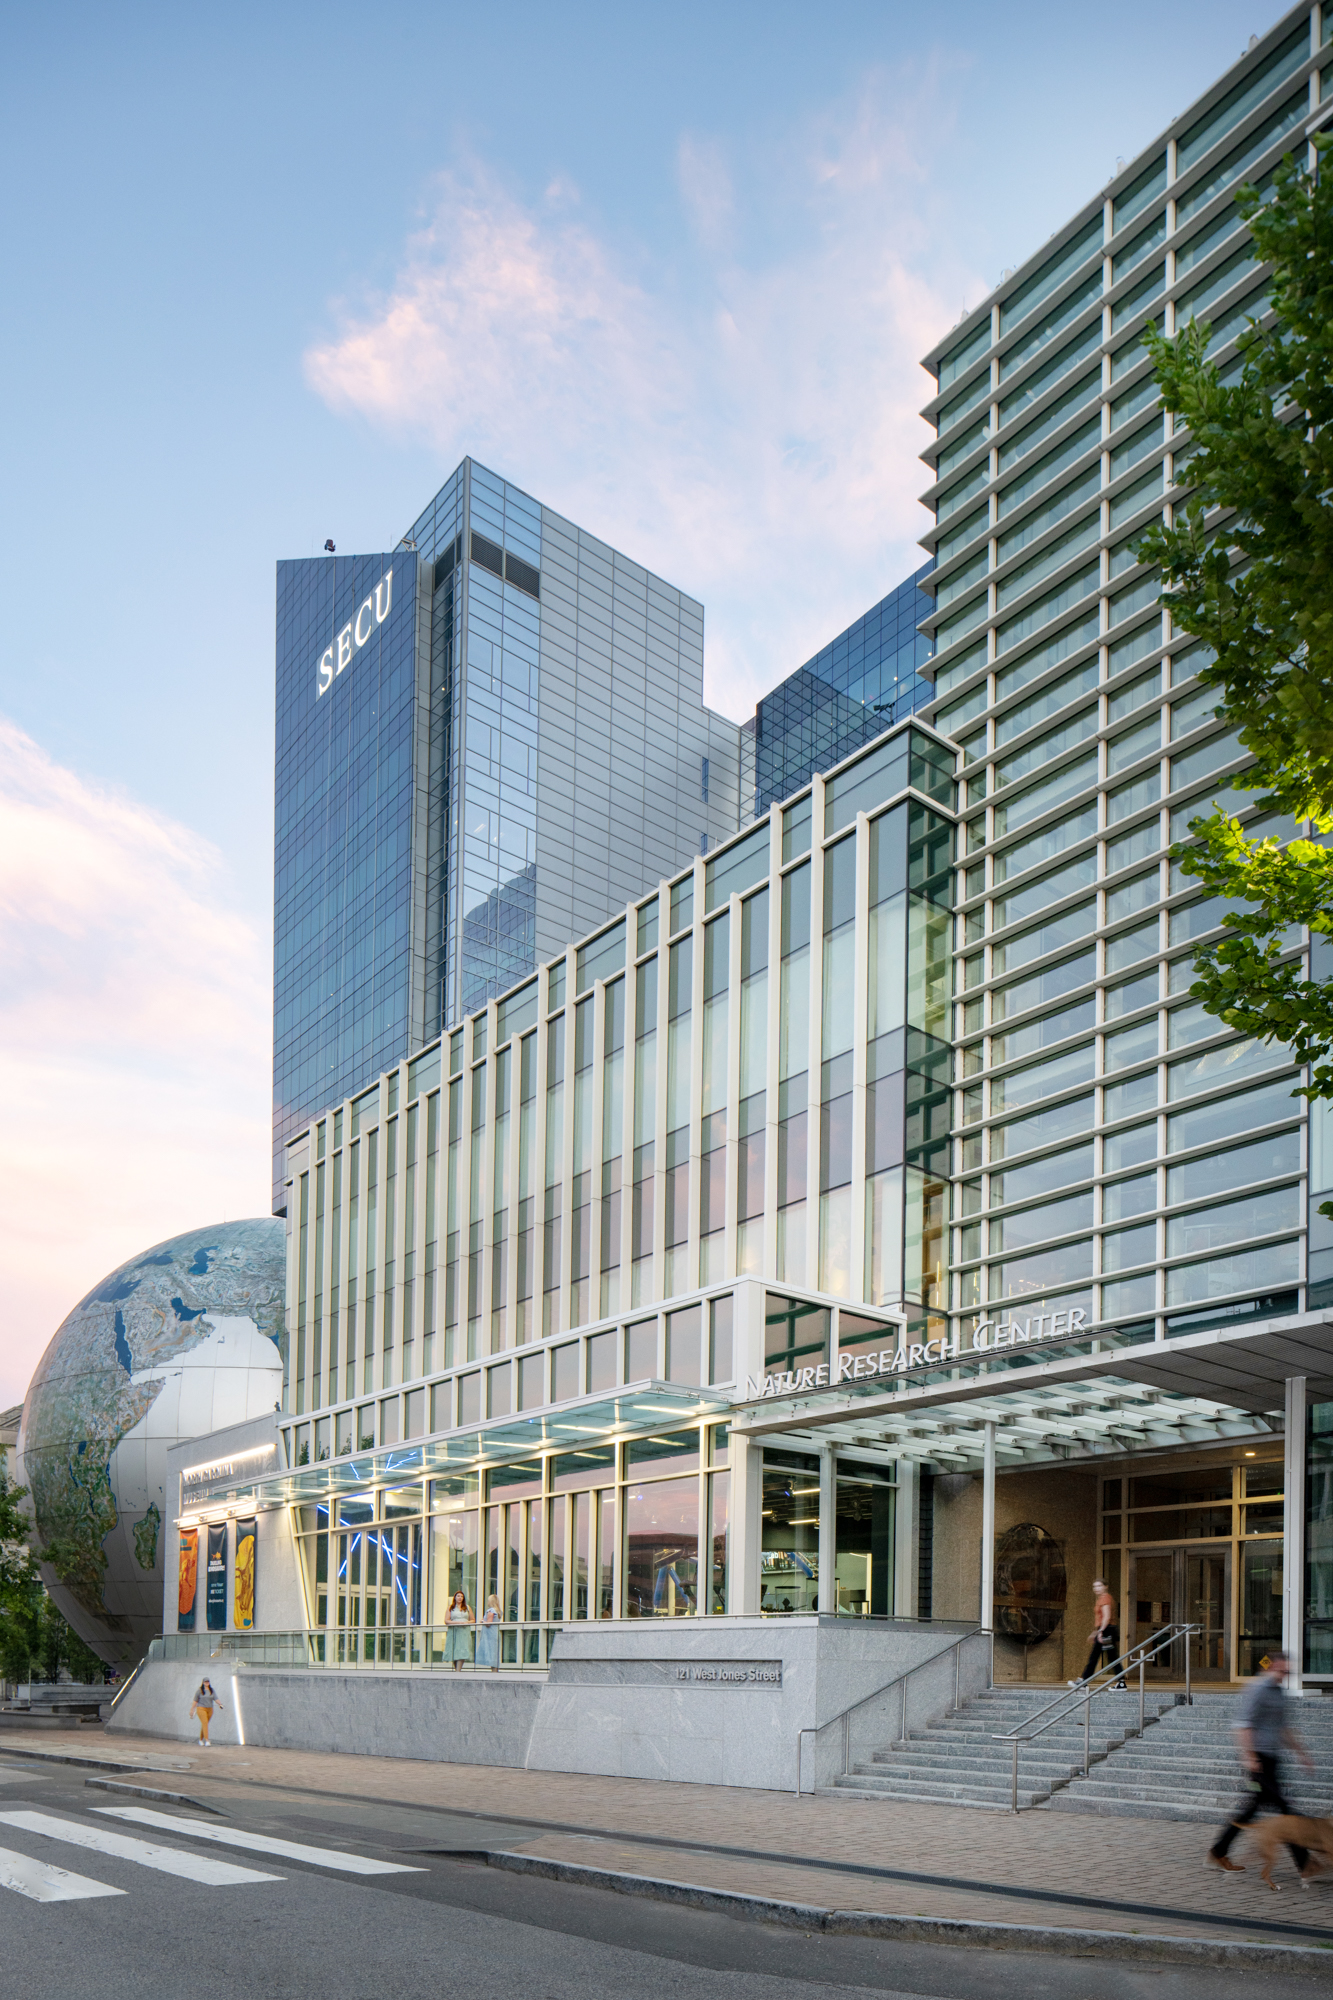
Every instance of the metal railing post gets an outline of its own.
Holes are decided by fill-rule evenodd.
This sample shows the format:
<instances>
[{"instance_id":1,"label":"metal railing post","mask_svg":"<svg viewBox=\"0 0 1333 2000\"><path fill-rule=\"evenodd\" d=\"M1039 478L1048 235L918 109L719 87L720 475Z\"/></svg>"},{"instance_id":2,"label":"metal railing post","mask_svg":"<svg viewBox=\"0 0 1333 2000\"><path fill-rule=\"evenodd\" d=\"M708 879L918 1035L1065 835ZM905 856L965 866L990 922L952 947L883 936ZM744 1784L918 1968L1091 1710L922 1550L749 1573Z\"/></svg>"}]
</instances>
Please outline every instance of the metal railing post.
<instances>
[{"instance_id":1,"label":"metal railing post","mask_svg":"<svg viewBox=\"0 0 1333 2000\"><path fill-rule=\"evenodd\" d=\"M1019 1739L1016 1735L1013 1740L1012 1775L1012 1810L1016 1815L1018 1811L1018 1771Z\"/></svg>"},{"instance_id":2,"label":"metal railing post","mask_svg":"<svg viewBox=\"0 0 1333 2000\"><path fill-rule=\"evenodd\" d=\"M847 1776L850 1772L850 1711L845 1711L842 1718L843 1756L843 1775Z\"/></svg>"},{"instance_id":3,"label":"metal railing post","mask_svg":"<svg viewBox=\"0 0 1333 2000\"><path fill-rule=\"evenodd\" d=\"M1185 1664L1186 1705L1192 1705L1191 1676L1191 1664L1189 1634L1188 1628L1184 1636Z\"/></svg>"},{"instance_id":4,"label":"metal railing post","mask_svg":"<svg viewBox=\"0 0 1333 2000\"><path fill-rule=\"evenodd\" d=\"M911 1669L908 1673L903 1675L900 1686L900 1720L899 1741L903 1743L906 1739L906 1685Z\"/></svg>"},{"instance_id":5,"label":"metal railing post","mask_svg":"<svg viewBox=\"0 0 1333 2000\"><path fill-rule=\"evenodd\" d=\"M1146 1658L1141 1652L1139 1663L1139 1733L1142 1734L1145 1726L1145 1690Z\"/></svg>"},{"instance_id":6,"label":"metal railing post","mask_svg":"<svg viewBox=\"0 0 1333 2000\"><path fill-rule=\"evenodd\" d=\"M1090 1761L1090 1711L1092 1695L1090 1690L1084 1702L1085 1719L1084 1724L1084 1777L1088 1777Z\"/></svg>"}]
</instances>

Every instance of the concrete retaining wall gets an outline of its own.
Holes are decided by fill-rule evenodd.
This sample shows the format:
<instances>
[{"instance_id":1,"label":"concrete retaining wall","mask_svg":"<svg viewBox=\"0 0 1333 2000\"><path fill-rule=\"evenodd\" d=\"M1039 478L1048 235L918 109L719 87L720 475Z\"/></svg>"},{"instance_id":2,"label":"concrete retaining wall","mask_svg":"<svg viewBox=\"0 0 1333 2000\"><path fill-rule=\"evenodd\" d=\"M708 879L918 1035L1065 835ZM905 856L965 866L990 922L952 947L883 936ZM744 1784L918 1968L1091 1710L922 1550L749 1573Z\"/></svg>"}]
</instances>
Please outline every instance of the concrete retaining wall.
<instances>
[{"instance_id":1,"label":"concrete retaining wall","mask_svg":"<svg viewBox=\"0 0 1333 2000\"><path fill-rule=\"evenodd\" d=\"M888 1625L805 1617L667 1623L603 1623L561 1632L527 1759L531 1768L795 1790L798 1734L811 1730L950 1645L957 1633L919 1624ZM749 1666L759 1676L777 1666L781 1676L752 1681L740 1677ZM952 1700L952 1669L946 1693L941 1685L937 1714ZM715 1666L732 1670L715 1680L704 1678Z\"/></svg>"},{"instance_id":2,"label":"concrete retaining wall","mask_svg":"<svg viewBox=\"0 0 1333 2000\"><path fill-rule=\"evenodd\" d=\"M405 1670L267 1669L217 1662L207 1670L224 1707L214 1714L209 1736L217 1742L324 1752L340 1752L522 1768L544 1684L541 1678L480 1677ZM190 1740L198 1736L198 1725L188 1710L205 1669L200 1662L149 1661L117 1705L107 1730Z\"/></svg>"},{"instance_id":3,"label":"concrete retaining wall","mask_svg":"<svg viewBox=\"0 0 1333 2000\"><path fill-rule=\"evenodd\" d=\"M805 1618L598 1623L560 1633L548 1677L466 1674L413 1670L266 1668L215 1660L208 1668L223 1705L210 1732L217 1741L265 1746L785 1790L796 1787L798 1735L821 1726L916 1665L908 1726L920 1727L952 1705L955 1676L950 1650L958 1631L910 1623L878 1624ZM205 1667L200 1661L151 1661L119 1701L107 1728L188 1740L198 1734L188 1709ZM806 1738L805 1785L822 1782L842 1760L840 1727ZM868 1732L876 1746L897 1734L897 1694L862 1711L856 1741ZM988 1643L972 1639L964 1692L972 1692Z\"/></svg>"}]
</instances>

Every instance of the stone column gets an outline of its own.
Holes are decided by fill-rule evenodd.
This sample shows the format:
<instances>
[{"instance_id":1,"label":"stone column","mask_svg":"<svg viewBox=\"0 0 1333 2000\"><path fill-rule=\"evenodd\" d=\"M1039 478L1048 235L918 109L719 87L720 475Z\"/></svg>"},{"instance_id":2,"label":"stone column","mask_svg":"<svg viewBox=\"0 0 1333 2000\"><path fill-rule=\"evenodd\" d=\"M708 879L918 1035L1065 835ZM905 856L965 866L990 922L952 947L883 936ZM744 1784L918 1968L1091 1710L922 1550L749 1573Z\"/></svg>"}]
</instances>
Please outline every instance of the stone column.
<instances>
[{"instance_id":1,"label":"stone column","mask_svg":"<svg viewBox=\"0 0 1333 2000\"><path fill-rule=\"evenodd\" d=\"M753 1442L733 1429L728 1445L731 1476L730 1505L731 1509L728 1590L728 1610L731 1615L757 1615L761 1592L760 1566L762 1487L762 1447L758 1441Z\"/></svg>"},{"instance_id":2,"label":"stone column","mask_svg":"<svg viewBox=\"0 0 1333 2000\"><path fill-rule=\"evenodd\" d=\"M985 1423L980 1598L980 1623L983 1631L993 1632L994 1614L995 1477L995 1426L994 1421Z\"/></svg>"},{"instance_id":3,"label":"stone column","mask_svg":"<svg viewBox=\"0 0 1333 2000\"><path fill-rule=\"evenodd\" d=\"M837 1610L836 1581L836 1454L831 1446L819 1445L820 1466L818 1564L818 1611L833 1616Z\"/></svg>"},{"instance_id":4,"label":"stone column","mask_svg":"<svg viewBox=\"0 0 1333 2000\"><path fill-rule=\"evenodd\" d=\"M920 1514L920 1467L916 1460L900 1459L896 1465L897 1485L895 1512L893 1612L897 1618L916 1618L918 1609Z\"/></svg>"}]
</instances>

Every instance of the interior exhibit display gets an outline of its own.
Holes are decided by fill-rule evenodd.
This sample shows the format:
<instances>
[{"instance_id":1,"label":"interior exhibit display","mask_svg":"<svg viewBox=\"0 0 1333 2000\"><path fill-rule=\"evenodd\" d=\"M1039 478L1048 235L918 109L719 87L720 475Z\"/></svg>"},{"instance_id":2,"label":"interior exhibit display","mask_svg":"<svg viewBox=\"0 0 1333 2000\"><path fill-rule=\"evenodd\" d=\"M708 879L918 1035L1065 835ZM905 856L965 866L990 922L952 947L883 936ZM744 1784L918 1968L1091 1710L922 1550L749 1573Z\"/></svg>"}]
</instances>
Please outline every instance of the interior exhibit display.
<instances>
[{"instance_id":1,"label":"interior exhibit display","mask_svg":"<svg viewBox=\"0 0 1333 2000\"><path fill-rule=\"evenodd\" d=\"M175 1498L167 1499L166 1455L170 1446L274 1409L281 1396L286 1242L281 1222L263 1218L219 1224L174 1237L125 1262L100 1282L68 1315L45 1352L28 1389L20 1432L18 1477L30 1490L43 1581L72 1628L109 1664L133 1663L162 1628L162 1603ZM179 1564L182 1612L194 1605L194 1560L189 1565L189 1607L185 1561Z\"/></svg>"}]
</instances>

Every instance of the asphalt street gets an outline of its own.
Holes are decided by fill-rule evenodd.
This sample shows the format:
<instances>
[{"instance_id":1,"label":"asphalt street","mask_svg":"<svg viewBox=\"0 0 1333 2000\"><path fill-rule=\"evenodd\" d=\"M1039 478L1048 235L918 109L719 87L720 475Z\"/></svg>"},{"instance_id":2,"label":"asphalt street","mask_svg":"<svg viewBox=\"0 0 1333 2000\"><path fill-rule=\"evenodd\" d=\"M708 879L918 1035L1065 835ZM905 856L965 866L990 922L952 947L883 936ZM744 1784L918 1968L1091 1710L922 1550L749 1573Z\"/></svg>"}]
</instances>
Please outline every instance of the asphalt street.
<instances>
[{"instance_id":1,"label":"asphalt street","mask_svg":"<svg viewBox=\"0 0 1333 2000\"><path fill-rule=\"evenodd\" d=\"M601 1890L507 1874L476 1858L483 1848L522 1848L538 1829L374 1802L354 1807L243 1784L208 1786L206 1802L167 1803L85 1784L85 1772L60 1766L41 1770L0 1754L0 1908L6 1988L33 2000L177 2000L223 1990L241 2000L303 2000L350 1989L432 2000L449 1988L519 2000L806 2000L839 1994L953 2000L1250 2000L1255 1976L1206 1968L1180 1970L1106 1957L1065 1958L802 1933ZM1310 1994L1333 1979L1332 1964L1312 1979L1263 1972L1265 2000ZM459 1805L474 1813L484 1802L469 1794Z\"/></svg>"}]
</instances>

